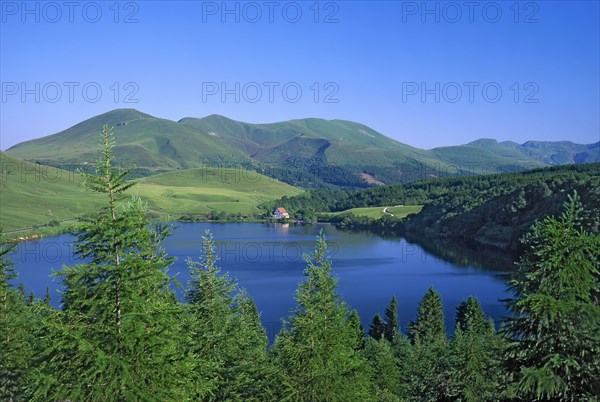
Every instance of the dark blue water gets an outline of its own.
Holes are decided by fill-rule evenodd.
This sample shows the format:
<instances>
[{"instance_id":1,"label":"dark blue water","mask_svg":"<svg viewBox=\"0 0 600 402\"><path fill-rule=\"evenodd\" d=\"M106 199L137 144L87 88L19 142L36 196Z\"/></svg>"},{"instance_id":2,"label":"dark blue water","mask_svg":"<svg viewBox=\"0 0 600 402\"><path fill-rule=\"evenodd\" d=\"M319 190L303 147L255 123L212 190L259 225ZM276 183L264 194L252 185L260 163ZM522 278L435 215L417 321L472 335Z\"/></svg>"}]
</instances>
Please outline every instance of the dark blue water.
<instances>
[{"instance_id":1,"label":"dark blue water","mask_svg":"<svg viewBox=\"0 0 600 402\"><path fill-rule=\"evenodd\" d=\"M169 255L178 258L169 271L183 285L187 284L189 275L185 261L188 257L198 260L201 250L201 237L207 228L211 231L218 247L219 266L237 280L238 284L246 289L262 313L262 320L271 336L280 329L281 318L286 317L294 305L294 296L298 283L303 280L304 261L302 255L312 251L318 231L323 229L327 237L334 270L339 279L339 291L350 306L357 309L366 329L375 313L382 313L394 294L399 300L399 316L403 329L415 316L418 303L430 285L442 294L448 328L453 328L456 306L471 294L479 299L486 313L497 321L506 313L505 308L499 300L507 297L505 280L514 267L510 261L500 264L490 256L489 267L480 261L469 264L469 250L453 250L453 255L460 254L461 262L452 263L435 257L420 246L402 239L385 239L375 234L340 231L329 225L317 225L289 226L276 224L226 223L190 223L177 225L173 235L162 244ZM19 244L12 258L19 277L14 283L24 283L27 292L34 292L37 297L43 298L46 287L50 287L53 306L60 307L60 280L49 276L63 266L77 263L72 254L72 236L64 235Z\"/></svg>"}]
</instances>

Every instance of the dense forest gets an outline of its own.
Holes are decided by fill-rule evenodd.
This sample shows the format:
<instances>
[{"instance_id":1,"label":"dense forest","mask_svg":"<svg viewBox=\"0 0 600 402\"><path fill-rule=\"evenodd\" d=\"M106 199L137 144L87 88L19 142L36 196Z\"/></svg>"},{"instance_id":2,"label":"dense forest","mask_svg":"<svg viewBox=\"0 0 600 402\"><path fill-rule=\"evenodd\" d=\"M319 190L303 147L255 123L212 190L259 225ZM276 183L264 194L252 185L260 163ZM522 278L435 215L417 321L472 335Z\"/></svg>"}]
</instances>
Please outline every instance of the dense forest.
<instances>
[{"instance_id":1,"label":"dense forest","mask_svg":"<svg viewBox=\"0 0 600 402\"><path fill-rule=\"evenodd\" d=\"M384 233L417 232L459 240L464 242L515 250L520 249L520 239L534 223L548 216L558 216L568 194L577 191L587 211L581 222L587 230L594 233L600 233L600 163L562 166L533 170L524 172L424 180L406 184L347 191L337 190L313 189L294 197L284 197L280 200L264 204L265 210L271 210L275 205L284 207L293 215L299 215L308 220L328 220L343 228L368 229ZM348 216L328 217L320 214L324 212L335 212L359 207L401 205L425 205L422 211L402 221L385 216L377 220L364 217Z\"/></svg>"},{"instance_id":2,"label":"dense forest","mask_svg":"<svg viewBox=\"0 0 600 402\"><path fill-rule=\"evenodd\" d=\"M401 333L396 311L403 295L395 295L381 315L374 316L369 329L362 329L357 313L341 299L324 236L319 235L314 253L306 258L305 280L299 284L295 297L296 305L272 345L268 344L266 332L250 295L235 285L235 280L219 270L211 233L204 234L202 259L187 261L193 280L186 286L185 301L176 299L167 270L173 261L160 247L160 241L170 234L169 226L151 223L139 198L127 199L124 193L134 182L126 180L128 172L113 169L112 139L107 126L103 133L104 151L95 174L85 174L87 188L106 194L106 207L85 219L77 234L76 253L90 262L69 266L56 273L65 286L60 309L51 308L49 299L39 300L10 285L15 278L10 261L11 246L0 245L0 399L8 401L151 401L221 400L370 401L600 401L600 307L599 292L600 236L587 230L585 213L578 190L567 196L560 215L539 220L523 239L525 250L519 262L519 271L510 284L512 297L506 302L512 314L498 327L486 317L478 301L468 296L456 310L456 328L450 336L445 329L441 295L430 288L420 301L415 321L408 323L408 332Z\"/></svg>"}]
</instances>

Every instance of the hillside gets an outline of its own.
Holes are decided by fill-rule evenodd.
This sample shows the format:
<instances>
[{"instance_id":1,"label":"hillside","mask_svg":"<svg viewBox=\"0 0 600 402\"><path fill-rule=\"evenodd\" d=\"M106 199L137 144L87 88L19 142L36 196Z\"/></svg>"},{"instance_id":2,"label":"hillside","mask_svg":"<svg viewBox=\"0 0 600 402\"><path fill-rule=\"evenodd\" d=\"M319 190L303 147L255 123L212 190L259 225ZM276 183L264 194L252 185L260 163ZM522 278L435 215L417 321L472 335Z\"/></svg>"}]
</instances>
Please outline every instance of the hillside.
<instances>
[{"instance_id":1,"label":"hillside","mask_svg":"<svg viewBox=\"0 0 600 402\"><path fill-rule=\"evenodd\" d=\"M292 196L300 194L301 190L255 172L238 169L189 169L160 174L141 179L126 194L137 194L148 203L150 212L162 215L172 213L174 220L185 214L217 216L220 212L220 218L224 218L226 214L252 215L260 212L257 206L262 203L280 198L285 195ZM81 186L82 179L77 173L48 166L26 162L0 151L0 225L5 231L44 225L52 221L59 221L73 218L83 213L95 210L104 205L105 201L103 195L90 192Z\"/></svg>"},{"instance_id":2,"label":"hillside","mask_svg":"<svg viewBox=\"0 0 600 402\"><path fill-rule=\"evenodd\" d=\"M139 180L139 184L133 187L129 192L139 195L148 202L151 210L162 214L167 213L175 215L213 215L221 212L231 214L251 215L260 213L258 205L267 201L278 199L285 195L292 196L300 194L301 190L258 173L241 169L221 168L213 169L192 169L159 174Z\"/></svg>"},{"instance_id":3,"label":"hillside","mask_svg":"<svg viewBox=\"0 0 600 402\"><path fill-rule=\"evenodd\" d=\"M290 213L313 217L323 212L358 211L373 211L389 205L424 205L422 210L405 221L391 220L386 216L377 220L371 219L378 217L362 213L355 214L358 218L354 219L342 213L330 215L332 222L339 223L346 228L369 229L385 233L407 233L427 234L474 244L513 250L518 248L520 239L536 220L541 220L547 216L559 214L568 194L577 190L587 211L582 218L586 229L597 234L600 230L600 163L570 165L531 170L524 172L425 180L401 185L385 186L370 189L346 191L310 190L298 196L263 204L266 211L276 204L285 207Z\"/></svg>"},{"instance_id":4,"label":"hillside","mask_svg":"<svg viewBox=\"0 0 600 402\"><path fill-rule=\"evenodd\" d=\"M426 178L517 171L551 165L600 161L600 144L582 145L565 142L541 142L531 141L521 145L514 143L483 139L464 145L423 150L396 141L362 124L350 121L310 118L265 124L254 124L237 121L218 115L212 115L202 118L185 117L177 122L151 116L132 109L117 109L84 121L59 133L18 144L6 151L15 157L59 167L66 163L84 167L98 157L96 135L104 123L113 126L116 140L115 153L120 163L137 166L143 175L172 170L194 168L206 166L239 167L258 171L295 186L332 188L347 187L368 187L377 184L404 183Z\"/></svg>"},{"instance_id":5,"label":"hillside","mask_svg":"<svg viewBox=\"0 0 600 402\"><path fill-rule=\"evenodd\" d=\"M592 144L578 144L568 141L551 142L549 141L527 141L524 145L509 141L501 142L491 139L479 139L466 145L487 150L497 155L514 158L526 158L533 159L547 165L575 164L600 162L600 142Z\"/></svg>"},{"instance_id":6,"label":"hillside","mask_svg":"<svg viewBox=\"0 0 600 402\"><path fill-rule=\"evenodd\" d=\"M233 163L249 162L249 158L241 152L216 139L212 136L189 127L169 120L157 118L131 109L119 109L94 117L56 134L18 144L8 150L10 154L18 158L43 162L81 163L86 164L94 163L99 157L97 134L105 123L114 128L116 144L113 152L120 164L134 164L139 167L155 169L171 169L200 167L206 164Z\"/></svg>"},{"instance_id":7,"label":"hillside","mask_svg":"<svg viewBox=\"0 0 600 402\"><path fill-rule=\"evenodd\" d=\"M6 230L10 230L47 224L53 220L58 221L74 217L84 212L91 211L103 205L103 198L101 194L92 193L81 188L81 177L71 171L62 170L47 166L29 163L17 159L0 151L0 225Z\"/></svg>"}]
</instances>

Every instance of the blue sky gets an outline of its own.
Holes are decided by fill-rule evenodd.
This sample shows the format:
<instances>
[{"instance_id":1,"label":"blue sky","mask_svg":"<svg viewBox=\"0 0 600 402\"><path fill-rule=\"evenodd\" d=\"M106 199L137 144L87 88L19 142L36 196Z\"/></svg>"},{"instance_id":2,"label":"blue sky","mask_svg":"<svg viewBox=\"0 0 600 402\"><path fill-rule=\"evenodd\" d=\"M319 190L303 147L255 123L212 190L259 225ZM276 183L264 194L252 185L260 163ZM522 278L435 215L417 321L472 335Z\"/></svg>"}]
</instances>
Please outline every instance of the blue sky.
<instances>
[{"instance_id":1,"label":"blue sky","mask_svg":"<svg viewBox=\"0 0 600 402\"><path fill-rule=\"evenodd\" d=\"M271 122L306 117L359 121L399 141L422 148L466 143L483 137L522 142L529 140L568 140L581 143L600 141L600 9L598 1L480 2L471 9L462 2L368 2L350 1L328 2L168 2L152 1L104 2L74 1L71 9L62 2L1 1L0 76L2 87L0 130L0 150L20 142L58 132L88 118L116 108L134 108L156 116L176 120L188 116L201 117L215 113L248 122Z\"/></svg>"}]
</instances>

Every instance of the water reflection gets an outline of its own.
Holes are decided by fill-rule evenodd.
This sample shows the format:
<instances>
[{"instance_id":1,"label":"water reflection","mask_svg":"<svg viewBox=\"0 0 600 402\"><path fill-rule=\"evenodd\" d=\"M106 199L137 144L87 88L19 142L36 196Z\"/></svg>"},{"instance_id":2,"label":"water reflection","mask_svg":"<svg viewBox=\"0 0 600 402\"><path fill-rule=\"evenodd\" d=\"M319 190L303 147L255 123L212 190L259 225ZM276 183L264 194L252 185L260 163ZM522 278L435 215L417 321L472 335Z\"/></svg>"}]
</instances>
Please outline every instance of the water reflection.
<instances>
[{"instance_id":1,"label":"water reflection","mask_svg":"<svg viewBox=\"0 0 600 402\"><path fill-rule=\"evenodd\" d=\"M190 278L185 258L199 259L201 252L201 238L207 228L211 231L217 246L218 265L248 291L262 314L262 322L274 331L280 327L282 317L288 316L295 304L293 298L306 266L303 255L311 253L315 246L315 236L323 229L327 238L334 271L339 280L339 290L344 300L359 312L364 326L368 327L374 313L382 313L393 295L399 299L399 319L403 326L415 318L417 305L430 285L437 289L443 297L447 326L451 330L457 305L471 294L478 298L487 314L497 319L506 313L503 304L498 301L506 297L505 277L515 270L510 256L483 250L474 250L437 239L407 237L383 238L376 234L341 231L328 224L309 225L230 223L178 223L173 235L162 243L169 256L177 257L169 272L185 287ZM20 276L14 283L24 282L27 292L33 291L37 297L44 297L46 287L50 287L53 305L59 307L61 285L58 279L49 277L53 271L77 263L72 254L73 237L66 235L19 244L14 256L15 270ZM183 299L184 289L176 288L179 297Z\"/></svg>"}]
</instances>

